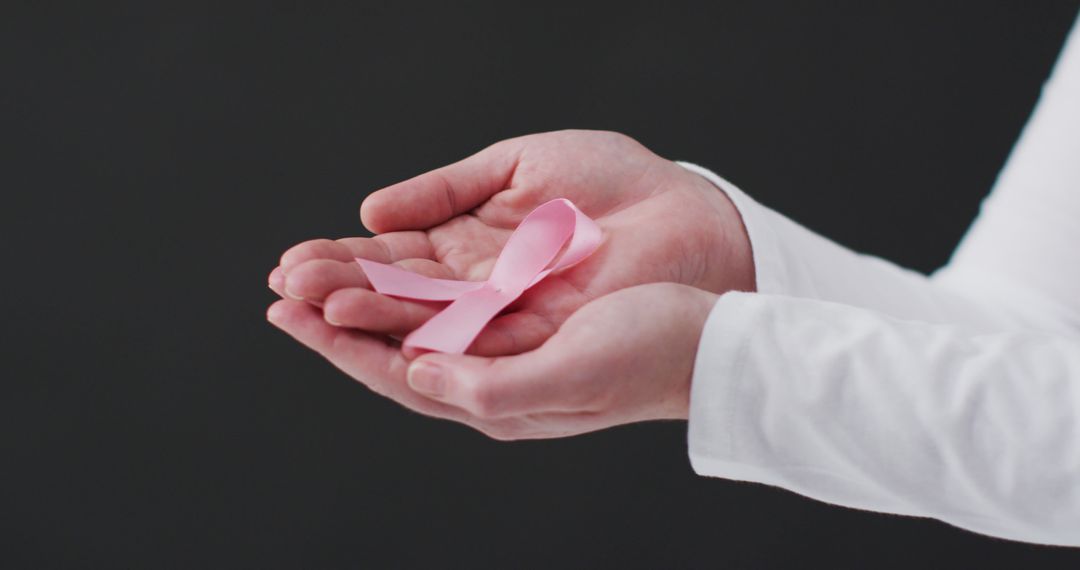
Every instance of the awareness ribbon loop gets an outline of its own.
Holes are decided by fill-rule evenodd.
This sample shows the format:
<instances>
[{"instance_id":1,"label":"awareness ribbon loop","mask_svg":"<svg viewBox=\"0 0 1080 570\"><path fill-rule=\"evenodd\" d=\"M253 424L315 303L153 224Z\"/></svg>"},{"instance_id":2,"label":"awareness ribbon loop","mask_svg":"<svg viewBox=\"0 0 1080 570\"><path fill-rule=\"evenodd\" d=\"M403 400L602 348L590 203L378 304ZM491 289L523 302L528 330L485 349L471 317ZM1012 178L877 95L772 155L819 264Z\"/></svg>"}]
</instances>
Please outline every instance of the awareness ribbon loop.
<instances>
[{"instance_id":1,"label":"awareness ribbon loop","mask_svg":"<svg viewBox=\"0 0 1080 570\"><path fill-rule=\"evenodd\" d=\"M527 215L511 235L497 259L487 281L477 282L430 278L397 267L360 258L356 259L376 292L387 295L420 300L453 302L406 337L402 345L440 352L462 354L490 320L527 290L552 272L569 267L583 260L596 250L601 241L601 231L598 225L568 200L559 198L542 204Z\"/></svg>"}]
</instances>

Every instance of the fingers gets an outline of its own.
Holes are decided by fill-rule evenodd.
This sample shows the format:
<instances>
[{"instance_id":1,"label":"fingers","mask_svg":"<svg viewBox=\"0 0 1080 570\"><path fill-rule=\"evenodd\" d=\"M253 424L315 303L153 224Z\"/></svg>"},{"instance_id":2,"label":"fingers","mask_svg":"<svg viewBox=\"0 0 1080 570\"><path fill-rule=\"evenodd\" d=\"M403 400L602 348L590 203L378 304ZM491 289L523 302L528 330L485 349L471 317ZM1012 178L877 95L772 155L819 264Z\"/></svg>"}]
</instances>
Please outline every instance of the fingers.
<instances>
[{"instance_id":1,"label":"fingers","mask_svg":"<svg viewBox=\"0 0 1080 570\"><path fill-rule=\"evenodd\" d=\"M325 322L318 309L306 303L284 299L271 305L267 313L268 320L297 340L320 354L341 370L364 384L377 393L393 399L409 408L424 414L469 423L472 419L459 409L423 397L409 389L405 382L406 362L398 349L381 338L352 330L333 327Z\"/></svg>"},{"instance_id":2,"label":"fingers","mask_svg":"<svg viewBox=\"0 0 1080 570\"><path fill-rule=\"evenodd\" d=\"M268 308L267 317L270 322L283 330L305 345L328 358L357 356L365 358L365 371L378 376L391 376L401 368L402 363L398 362L395 353L398 351L374 336L334 327L324 322L318 309L305 303L285 299L276 302ZM347 371L351 372L353 367L350 363Z\"/></svg>"},{"instance_id":3,"label":"fingers","mask_svg":"<svg viewBox=\"0 0 1080 570\"><path fill-rule=\"evenodd\" d=\"M401 337L416 329L444 308L446 303L405 300L383 295L366 288L347 288L330 292L323 304L324 319L332 325L349 327ZM554 333L557 327L550 317L522 311L500 316L489 323L469 348L469 353L481 356L499 356L522 353L537 348ZM427 351L407 347L403 349L406 358L413 359Z\"/></svg>"},{"instance_id":4,"label":"fingers","mask_svg":"<svg viewBox=\"0 0 1080 570\"><path fill-rule=\"evenodd\" d=\"M332 325L349 327L401 337L416 329L444 308L446 303L405 300L383 295L366 288L346 288L331 292L324 301L323 310L325 320ZM469 353L481 356L499 356L522 353L537 348L556 331L557 326L550 316L524 311L519 311L500 316L489 323L469 348ZM427 352L406 346L403 350L407 358L411 359Z\"/></svg>"},{"instance_id":5,"label":"fingers","mask_svg":"<svg viewBox=\"0 0 1080 570\"><path fill-rule=\"evenodd\" d=\"M557 331L557 325L551 316L524 310L501 315L487 324L469 348L468 352L475 355L492 357L518 354L536 349ZM413 359L423 353L409 348L404 348L406 356Z\"/></svg>"},{"instance_id":6,"label":"fingers","mask_svg":"<svg viewBox=\"0 0 1080 570\"><path fill-rule=\"evenodd\" d=\"M313 302L322 301L331 293L339 289L362 287L366 288L371 287L361 267L353 260L345 262L326 259L313 259L295 267L285 275L283 285L284 296L291 299Z\"/></svg>"},{"instance_id":7,"label":"fingers","mask_svg":"<svg viewBox=\"0 0 1080 570\"><path fill-rule=\"evenodd\" d=\"M306 303L286 299L276 302L268 309L267 316L269 321L306 346L314 350L348 375L364 384L373 391L424 415L453 420L465 424L493 438L503 440L531 439L564 436L596 429L597 418L588 415L566 414L551 414L557 418L557 429L550 428L550 418L533 418L521 417L485 420L469 413L462 408L426 397L410 388L405 380L407 362L395 346L376 336L328 325L316 308Z\"/></svg>"},{"instance_id":8,"label":"fingers","mask_svg":"<svg viewBox=\"0 0 1080 570\"><path fill-rule=\"evenodd\" d=\"M402 300L380 294L365 288L348 288L334 291L327 296L323 307L325 320L330 324L349 327L398 336L403 336L418 327L433 316L444 307L446 303L429 303Z\"/></svg>"},{"instance_id":9,"label":"fingers","mask_svg":"<svg viewBox=\"0 0 1080 570\"><path fill-rule=\"evenodd\" d=\"M427 229L475 208L498 192L508 187L519 157L522 144L519 139L511 139L491 146L465 159L374 192L365 199L361 207L361 219L366 227L376 233Z\"/></svg>"},{"instance_id":10,"label":"fingers","mask_svg":"<svg viewBox=\"0 0 1080 570\"><path fill-rule=\"evenodd\" d=\"M284 289L285 285L285 276L280 266L273 269L269 275L268 280L268 284L269 288L282 297L285 297L285 293Z\"/></svg>"},{"instance_id":11,"label":"fingers","mask_svg":"<svg viewBox=\"0 0 1080 570\"><path fill-rule=\"evenodd\" d=\"M282 255L280 266L270 274L270 287L278 294L291 299L318 302L335 289L347 287L369 287L368 281L362 271L355 263L355 257L361 257L385 263L391 263L410 258L429 259L433 257L433 250L429 238L422 232L395 232L370 238L345 238L337 240L320 239L306 241L291 248Z\"/></svg>"},{"instance_id":12,"label":"fingers","mask_svg":"<svg viewBox=\"0 0 1080 570\"><path fill-rule=\"evenodd\" d=\"M415 258L433 259L434 252L429 239L423 232L394 232L370 238L345 238L337 240L319 239L303 242L287 250L281 257L280 265L285 273L289 273L295 267L307 261L315 259L325 259L343 262L351 262L357 257L385 263L391 263L402 259Z\"/></svg>"}]
</instances>

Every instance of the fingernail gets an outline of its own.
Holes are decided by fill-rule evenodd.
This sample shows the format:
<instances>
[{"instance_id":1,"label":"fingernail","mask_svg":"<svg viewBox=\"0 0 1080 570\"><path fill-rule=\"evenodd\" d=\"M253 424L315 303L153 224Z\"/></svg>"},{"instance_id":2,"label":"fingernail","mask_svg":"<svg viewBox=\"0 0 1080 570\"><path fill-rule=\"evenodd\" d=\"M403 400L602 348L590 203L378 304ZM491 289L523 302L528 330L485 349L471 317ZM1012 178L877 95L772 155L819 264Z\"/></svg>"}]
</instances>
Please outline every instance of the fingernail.
<instances>
[{"instance_id":1,"label":"fingernail","mask_svg":"<svg viewBox=\"0 0 1080 570\"><path fill-rule=\"evenodd\" d=\"M275 303L268 308L266 316L268 321L276 325L280 317L280 309L279 304Z\"/></svg>"},{"instance_id":2,"label":"fingernail","mask_svg":"<svg viewBox=\"0 0 1080 570\"><path fill-rule=\"evenodd\" d=\"M303 297L292 292L286 284L285 291L285 295L289 298L293 300L300 301L304 301Z\"/></svg>"},{"instance_id":3,"label":"fingernail","mask_svg":"<svg viewBox=\"0 0 1080 570\"><path fill-rule=\"evenodd\" d=\"M407 371L407 381L411 388L416 391L432 397L441 397L445 391L445 372L442 367L429 362L419 361L414 361L409 367Z\"/></svg>"}]
</instances>

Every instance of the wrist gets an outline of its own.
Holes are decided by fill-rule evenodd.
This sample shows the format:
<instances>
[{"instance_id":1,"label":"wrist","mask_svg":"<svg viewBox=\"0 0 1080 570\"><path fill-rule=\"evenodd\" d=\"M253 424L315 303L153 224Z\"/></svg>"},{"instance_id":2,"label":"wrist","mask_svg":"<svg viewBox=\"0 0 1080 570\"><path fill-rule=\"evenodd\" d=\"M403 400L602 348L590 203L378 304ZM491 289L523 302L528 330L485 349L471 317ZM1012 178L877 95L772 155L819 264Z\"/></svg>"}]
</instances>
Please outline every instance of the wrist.
<instances>
[{"instance_id":1,"label":"wrist","mask_svg":"<svg viewBox=\"0 0 1080 570\"><path fill-rule=\"evenodd\" d=\"M703 241L706 250L701 253L705 269L701 288L716 294L734 291L756 292L756 276L750 239L739 210L725 192L701 175L684 169L694 191L708 204L713 223L707 224L704 230L708 234Z\"/></svg>"},{"instance_id":2,"label":"wrist","mask_svg":"<svg viewBox=\"0 0 1080 570\"><path fill-rule=\"evenodd\" d=\"M676 335L682 347L679 361L681 365L678 374L674 400L677 404L671 418L685 420L689 419L690 396L695 363L705 325L712 310L719 298L718 294L688 286L678 286L682 301L678 304L682 309L671 316L680 324L681 332Z\"/></svg>"}]
</instances>

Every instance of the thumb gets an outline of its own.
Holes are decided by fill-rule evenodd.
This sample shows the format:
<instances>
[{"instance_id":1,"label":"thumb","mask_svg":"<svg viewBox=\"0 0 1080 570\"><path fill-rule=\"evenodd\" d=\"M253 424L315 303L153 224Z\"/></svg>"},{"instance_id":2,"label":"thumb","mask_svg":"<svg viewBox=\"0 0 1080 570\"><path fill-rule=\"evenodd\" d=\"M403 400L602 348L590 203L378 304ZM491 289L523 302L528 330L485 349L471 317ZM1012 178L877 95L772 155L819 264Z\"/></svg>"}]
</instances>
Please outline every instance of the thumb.
<instances>
[{"instance_id":1,"label":"thumb","mask_svg":"<svg viewBox=\"0 0 1080 570\"><path fill-rule=\"evenodd\" d=\"M478 356L428 353L415 359L408 367L407 382L413 390L428 397L465 410L478 418L493 419L530 413L557 411L577 411L583 407L581 384L572 366L567 365L577 359L570 355L556 354L548 348L549 343L533 351L517 355L491 358Z\"/></svg>"},{"instance_id":2,"label":"thumb","mask_svg":"<svg viewBox=\"0 0 1080 570\"><path fill-rule=\"evenodd\" d=\"M465 159L379 190L369 195L362 203L360 213L363 224L374 233L408 230L425 230L475 208L500 191L506 188L517 165L522 143L517 139L511 139L494 144Z\"/></svg>"}]
</instances>

